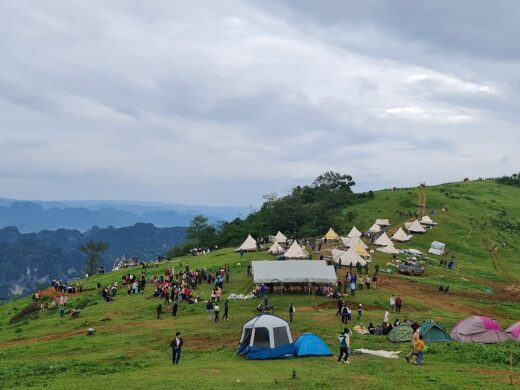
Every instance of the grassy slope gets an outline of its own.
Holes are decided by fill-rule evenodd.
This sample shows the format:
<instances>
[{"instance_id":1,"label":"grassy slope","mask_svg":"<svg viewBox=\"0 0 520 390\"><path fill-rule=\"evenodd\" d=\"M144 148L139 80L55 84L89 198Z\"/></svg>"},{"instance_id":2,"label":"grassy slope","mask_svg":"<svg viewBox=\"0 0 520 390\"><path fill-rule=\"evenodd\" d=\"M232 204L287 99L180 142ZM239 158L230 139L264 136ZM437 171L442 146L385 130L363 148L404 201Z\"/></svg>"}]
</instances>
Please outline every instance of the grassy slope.
<instances>
[{"instance_id":1,"label":"grassy slope","mask_svg":"<svg viewBox=\"0 0 520 390\"><path fill-rule=\"evenodd\" d=\"M250 362L234 355L242 323L254 314L255 302L230 302L230 321L217 325L207 322L204 305L181 305L176 320L166 313L161 320L155 320L155 309L159 301L150 297L150 288L145 294L128 296L122 290L113 303L105 304L94 289L72 299L71 307L80 301L87 305L79 319L60 318L56 310L36 314L12 325L8 320L29 302L28 298L16 300L0 307L0 388L73 386L77 388L119 388L131 386L135 388L245 388L337 388L350 382L359 388L477 388L490 386L507 388L507 346L487 346L481 349L470 345L432 346L425 358L425 365L420 368L396 361L367 356L353 357L351 366L337 365L333 359L322 358ZM509 215L520 215L519 190L486 182L444 185L451 191L474 199L448 200L449 213L431 216L440 224L434 230L401 247L427 248L433 239L446 242L461 266L459 273L439 268L437 258L427 268L427 278L405 278L392 274L382 276L379 290L359 291L356 297L348 299L352 306L362 302L366 309L362 323L380 323L390 293L401 293L405 302L402 316L416 319L435 318L450 328L457 320L471 314L486 314L497 318L505 326L520 319L520 304L505 293L504 288L520 275L514 247L520 247L519 239L512 236L505 237L509 247L499 251L495 268L486 248L500 236L489 226L481 226L484 217L496 215L498 206L506 208ZM271 296L281 316L286 316L289 303L293 302L297 309L296 320L292 327L293 336L308 331L316 332L336 351L336 334L341 328L331 301L300 295ZM414 210L417 196L414 190L396 192L377 192L374 200L356 207L358 228L368 228L376 217L388 217L394 225L403 221L394 210ZM245 254L245 261L228 249L202 257L188 259L192 267L215 267L230 263L232 272L231 284L225 286L225 294L246 292L252 287L245 275L246 261L267 258L263 253ZM408 344L391 344L383 337L353 335L352 347L408 351ZM186 346L180 367L171 367L168 342L177 329L183 331ZM121 271L85 280L84 288L93 288L98 281L104 284L121 279ZM428 189L429 207L440 209L447 199L435 187ZM436 293L436 284L450 283L453 293L447 296ZM375 262L385 268L389 256L375 252ZM94 337L85 336L88 324L98 330ZM209 295L210 287L205 284L198 292L203 298ZM516 344L516 378L518 382L520 353ZM187 263L185 258L172 262L176 266ZM290 380L294 368L299 379ZM172 264L160 265L159 271Z\"/></svg>"}]
</instances>

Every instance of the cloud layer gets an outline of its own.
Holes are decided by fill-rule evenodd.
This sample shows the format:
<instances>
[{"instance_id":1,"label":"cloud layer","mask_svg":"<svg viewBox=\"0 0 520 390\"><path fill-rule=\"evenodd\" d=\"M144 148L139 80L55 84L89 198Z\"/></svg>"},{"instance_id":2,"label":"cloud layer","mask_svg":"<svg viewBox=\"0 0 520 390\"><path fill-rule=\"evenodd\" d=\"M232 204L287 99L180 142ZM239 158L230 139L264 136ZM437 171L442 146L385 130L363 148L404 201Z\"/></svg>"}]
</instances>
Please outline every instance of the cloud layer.
<instances>
[{"instance_id":1,"label":"cloud layer","mask_svg":"<svg viewBox=\"0 0 520 390\"><path fill-rule=\"evenodd\" d=\"M0 53L0 196L47 199L89 198L151 200L218 205L260 203L262 194L275 190L282 194L295 184L307 183L326 169L352 173L360 189L366 189L512 173L519 169L520 57L520 5L517 1L477 2L469 8L447 1L425 4L412 1L295 2L231 1L198 3L163 1L83 1L49 2L11 0L0 3Z\"/></svg>"}]
</instances>

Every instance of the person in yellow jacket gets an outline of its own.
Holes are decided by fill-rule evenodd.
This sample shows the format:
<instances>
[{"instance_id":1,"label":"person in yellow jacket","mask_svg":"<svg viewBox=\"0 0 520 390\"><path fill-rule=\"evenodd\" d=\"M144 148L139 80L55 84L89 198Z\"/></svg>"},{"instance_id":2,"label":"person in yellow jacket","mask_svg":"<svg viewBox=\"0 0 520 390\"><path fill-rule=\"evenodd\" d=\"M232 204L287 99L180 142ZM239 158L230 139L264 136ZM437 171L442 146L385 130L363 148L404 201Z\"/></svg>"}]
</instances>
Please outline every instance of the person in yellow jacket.
<instances>
[{"instance_id":1,"label":"person in yellow jacket","mask_svg":"<svg viewBox=\"0 0 520 390\"><path fill-rule=\"evenodd\" d=\"M425 347L425 344L423 340L423 336L421 335L420 334L419 339L416 344L417 353L416 357L416 361L415 364L417 365L421 365L422 363L423 355Z\"/></svg>"}]
</instances>

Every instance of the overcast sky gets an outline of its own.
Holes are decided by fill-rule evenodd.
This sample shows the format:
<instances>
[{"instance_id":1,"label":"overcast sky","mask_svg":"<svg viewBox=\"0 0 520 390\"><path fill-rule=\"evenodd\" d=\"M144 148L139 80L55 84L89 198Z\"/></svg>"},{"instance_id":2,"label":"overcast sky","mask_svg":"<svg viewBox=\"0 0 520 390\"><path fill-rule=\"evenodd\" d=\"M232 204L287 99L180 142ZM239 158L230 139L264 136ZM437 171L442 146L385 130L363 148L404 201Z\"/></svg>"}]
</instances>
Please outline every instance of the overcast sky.
<instances>
[{"instance_id":1,"label":"overcast sky","mask_svg":"<svg viewBox=\"0 0 520 390\"><path fill-rule=\"evenodd\" d=\"M284 195L293 185L309 183L323 171L332 170L353 174L358 190L459 180L463 178L509 174L520 170L520 1L281 1L116 1L112 0L58 1L3 0L0 9L0 196L28 199L127 199L214 205L259 205L263 194L274 191Z\"/></svg>"}]
</instances>

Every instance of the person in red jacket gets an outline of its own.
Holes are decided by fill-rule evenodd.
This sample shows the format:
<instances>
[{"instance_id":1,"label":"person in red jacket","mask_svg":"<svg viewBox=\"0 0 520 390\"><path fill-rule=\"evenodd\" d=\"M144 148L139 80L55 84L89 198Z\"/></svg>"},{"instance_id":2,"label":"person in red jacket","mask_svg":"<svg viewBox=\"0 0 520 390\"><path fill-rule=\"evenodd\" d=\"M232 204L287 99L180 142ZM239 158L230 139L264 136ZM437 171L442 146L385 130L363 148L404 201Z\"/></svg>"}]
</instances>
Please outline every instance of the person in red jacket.
<instances>
[{"instance_id":1,"label":"person in red jacket","mask_svg":"<svg viewBox=\"0 0 520 390\"><path fill-rule=\"evenodd\" d=\"M398 295L395 301L395 303L396 313L400 313L401 312L402 300L400 297L400 295Z\"/></svg>"}]
</instances>

